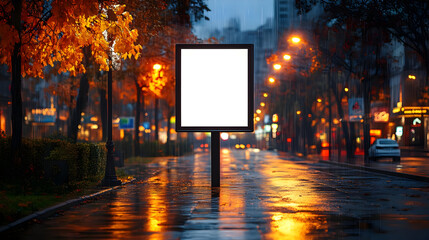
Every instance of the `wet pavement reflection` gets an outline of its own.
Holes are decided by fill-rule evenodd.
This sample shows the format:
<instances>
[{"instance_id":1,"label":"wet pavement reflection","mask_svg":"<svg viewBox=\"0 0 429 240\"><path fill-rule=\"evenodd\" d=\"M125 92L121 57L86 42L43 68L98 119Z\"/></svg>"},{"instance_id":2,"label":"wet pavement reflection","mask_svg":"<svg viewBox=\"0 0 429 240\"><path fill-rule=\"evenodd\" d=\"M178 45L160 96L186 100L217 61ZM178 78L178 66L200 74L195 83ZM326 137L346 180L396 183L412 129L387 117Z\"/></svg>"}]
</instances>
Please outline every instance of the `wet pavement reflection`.
<instances>
[{"instance_id":1,"label":"wet pavement reflection","mask_svg":"<svg viewBox=\"0 0 429 240\"><path fill-rule=\"evenodd\" d=\"M14 232L10 237L16 239L214 239L403 239L411 236L415 239L426 239L429 234L429 184L420 182L319 163L314 161L281 158L275 153L249 149L240 151L224 149L221 152L221 187L212 189L210 185L209 154L203 153L179 158L173 157L160 158L150 164L137 168L137 181L92 201L65 211L58 215Z\"/></svg>"}]
</instances>

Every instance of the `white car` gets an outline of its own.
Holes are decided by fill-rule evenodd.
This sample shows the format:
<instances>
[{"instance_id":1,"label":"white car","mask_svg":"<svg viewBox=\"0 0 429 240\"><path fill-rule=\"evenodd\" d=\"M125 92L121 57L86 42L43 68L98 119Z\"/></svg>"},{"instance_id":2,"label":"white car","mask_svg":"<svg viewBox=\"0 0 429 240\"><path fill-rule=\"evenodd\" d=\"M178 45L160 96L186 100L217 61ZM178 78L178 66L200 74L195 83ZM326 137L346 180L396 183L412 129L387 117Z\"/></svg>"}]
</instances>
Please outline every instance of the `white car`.
<instances>
[{"instance_id":1,"label":"white car","mask_svg":"<svg viewBox=\"0 0 429 240\"><path fill-rule=\"evenodd\" d=\"M400 161L400 151L398 143L394 140L385 138L379 138L381 139L376 139L369 149L369 158L373 160L375 160L378 158L386 157L390 157L393 158L393 161Z\"/></svg>"}]
</instances>

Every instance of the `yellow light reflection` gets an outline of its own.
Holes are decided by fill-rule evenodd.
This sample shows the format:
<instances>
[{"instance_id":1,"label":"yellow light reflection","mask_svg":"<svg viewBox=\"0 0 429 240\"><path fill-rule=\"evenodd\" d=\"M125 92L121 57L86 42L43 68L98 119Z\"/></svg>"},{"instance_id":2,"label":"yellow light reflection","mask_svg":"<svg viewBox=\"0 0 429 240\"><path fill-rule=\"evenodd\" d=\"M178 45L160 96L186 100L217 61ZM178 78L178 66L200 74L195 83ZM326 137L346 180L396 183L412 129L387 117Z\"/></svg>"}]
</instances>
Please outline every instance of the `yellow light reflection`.
<instances>
[{"instance_id":1,"label":"yellow light reflection","mask_svg":"<svg viewBox=\"0 0 429 240\"><path fill-rule=\"evenodd\" d=\"M276 80L272 77L270 77L269 80L270 83L274 83L275 81Z\"/></svg>"},{"instance_id":2,"label":"yellow light reflection","mask_svg":"<svg viewBox=\"0 0 429 240\"><path fill-rule=\"evenodd\" d=\"M274 64L273 67L275 70L280 70L281 69L281 65L279 64Z\"/></svg>"},{"instance_id":3,"label":"yellow light reflection","mask_svg":"<svg viewBox=\"0 0 429 240\"><path fill-rule=\"evenodd\" d=\"M149 208L147 213L148 221L146 224L147 231L152 232L159 232L163 230L163 225L161 224L167 222L167 215L166 210L167 206L167 202L165 198L166 194L166 185L169 180L166 171L162 171L160 174L149 179L149 181L156 184L150 184L148 200Z\"/></svg>"},{"instance_id":4,"label":"yellow light reflection","mask_svg":"<svg viewBox=\"0 0 429 240\"><path fill-rule=\"evenodd\" d=\"M268 95L269 94L265 93L264 92L263 97L268 97Z\"/></svg>"},{"instance_id":5,"label":"yellow light reflection","mask_svg":"<svg viewBox=\"0 0 429 240\"><path fill-rule=\"evenodd\" d=\"M319 186L317 182L313 181L313 177L306 166L302 166L286 161L281 161L275 156L265 156L266 163L260 167L261 175L266 176L267 181L263 184L263 191L267 192L271 197L264 202L267 209L271 209L270 213L271 217L271 227L270 232L263 236L264 239L312 239L310 233L319 232L326 232L328 227L326 217L320 216L316 212L332 210L327 202L328 197L324 194L331 194L329 193L322 193L316 190ZM284 173L284 169L287 169L287 174Z\"/></svg>"}]
</instances>

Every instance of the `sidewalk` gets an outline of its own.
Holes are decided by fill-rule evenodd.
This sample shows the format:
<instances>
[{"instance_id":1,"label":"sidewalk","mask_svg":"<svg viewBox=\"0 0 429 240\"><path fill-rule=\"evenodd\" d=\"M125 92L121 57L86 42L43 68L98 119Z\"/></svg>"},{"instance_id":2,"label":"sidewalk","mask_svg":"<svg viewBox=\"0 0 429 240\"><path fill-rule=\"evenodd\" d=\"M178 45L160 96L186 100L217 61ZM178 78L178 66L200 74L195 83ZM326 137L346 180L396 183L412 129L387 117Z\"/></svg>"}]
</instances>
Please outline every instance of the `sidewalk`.
<instances>
[{"instance_id":1,"label":"sidewalk","mask_svg":"<svg viewBox=\"0 0 429 240\"><path fill-rule=\"evenodd\" d=\"M343 166L351 167L364 170L399 176L421 181L429 182L429 155L427 150L422 149L416 150L418 149L407 147L409 148L401 148L401 158L400 162L393 162L391 158L384 158L373 161L364 162L364 155L356 155L351 159L347 159L345 150L342 152L340 158L338 158L338 152L335 150L332 151L331 160L328 156L328 153L323 152L319 155L315 154L308 155L308 158L316 161Z\"/></svg>"},{"instance_id":2,"label":"sidewalk","mask_svg":"<svg viewBox=\"0 0 429 240\"><path fill-rule=\"evenodd\" d=\"M233 239L239 240L282 239L405 239L411 235L415 239L427 239L429 228L428 184L421 182L351 169L290 156L280 157L273 151L227 150L221 152L221 188L210 188L210 155L206 153L180 157L167 157L151 163L142 168L157 170L156 174L146 177L145 173L140 174L134 182L110 192L95 201L74 207L57 216L27 226L5 235L4 239L156 239L208 240Z\"/></svg>"}]
</instances>

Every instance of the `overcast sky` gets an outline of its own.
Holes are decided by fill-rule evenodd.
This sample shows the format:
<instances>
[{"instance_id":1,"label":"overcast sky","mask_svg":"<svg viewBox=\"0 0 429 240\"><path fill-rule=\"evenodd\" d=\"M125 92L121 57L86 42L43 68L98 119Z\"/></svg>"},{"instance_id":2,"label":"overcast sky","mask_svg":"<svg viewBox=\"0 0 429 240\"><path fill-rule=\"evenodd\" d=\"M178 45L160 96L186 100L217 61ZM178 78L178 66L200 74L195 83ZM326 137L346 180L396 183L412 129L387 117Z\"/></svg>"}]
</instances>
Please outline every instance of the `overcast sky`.
<instances>
[{"instance_id":1,"label":"overcast sky","mask_svg":"<svg viewBox=\"0 0 429 240\"><path fill-rule=\"evenodd\" d=\"M209 21L203 20L194 25L194 31L197 36L201 38L207 38L209 32L217 28L220 30L227 25L231 18L238 18L241 23L241 30L251 30L265 23L267 18L273 18L273 0L207 0L206 2L211 11L207 15L210 19Z\"/></svg>"}]
</instances>

